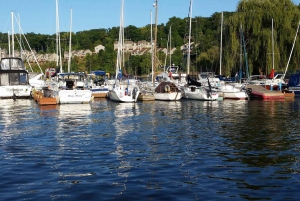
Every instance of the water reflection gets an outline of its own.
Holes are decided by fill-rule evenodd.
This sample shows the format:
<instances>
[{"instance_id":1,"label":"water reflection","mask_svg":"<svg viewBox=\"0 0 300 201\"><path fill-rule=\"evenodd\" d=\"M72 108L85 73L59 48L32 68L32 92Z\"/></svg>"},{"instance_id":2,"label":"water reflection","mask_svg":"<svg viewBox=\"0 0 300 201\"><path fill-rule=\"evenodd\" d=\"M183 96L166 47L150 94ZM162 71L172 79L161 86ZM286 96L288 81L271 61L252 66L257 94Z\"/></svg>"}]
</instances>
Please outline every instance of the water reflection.
<instances>
[{"instance_id":1,"label":"water reflection","mask_svg":"<svg viewBox=\"0 0 300 201\"><path fill-rule=\"evenodd\" d=\"M142 200L148 199L157 200L221 200L225 198L233 198L249 200L298 199L299 179L300 141L299 108L300 100L295 99L295 102L287 101L232 101L228 100L208 102L194 101L160 102L117 103L107 100L94 101L90 104L78 105L59 105L54 108L45 109L30 101L16 102L4 100L0 112L0 155L2 199L11 200L21 200L39 198L45 199L83 200L87 197L91 200L135 200L137 197Z\"/></svg>"},{"instance_id":2,"label":"water reflection","mask_svg":"<svg viewBox=\"0 0 300 201\"><path fill-rule=\"evenodd\" d=\"M130 134L134 132L136 127L135 116L139 114L138 105L137 103L112 103L115 119L113 123L114 128L116 133L115 138L114 144L116 149L114 153L119 161L119 164L115 171L120 179L116 179L112 184L119 189L120 189L116 196L124 193L127 189L126 185L128 178L130 175L130 171L132 167L130 160L126 160L131 154L131 149L125 148L124 147L129 144L134 143L131 140Z\"/></svg>"}]
</instances>

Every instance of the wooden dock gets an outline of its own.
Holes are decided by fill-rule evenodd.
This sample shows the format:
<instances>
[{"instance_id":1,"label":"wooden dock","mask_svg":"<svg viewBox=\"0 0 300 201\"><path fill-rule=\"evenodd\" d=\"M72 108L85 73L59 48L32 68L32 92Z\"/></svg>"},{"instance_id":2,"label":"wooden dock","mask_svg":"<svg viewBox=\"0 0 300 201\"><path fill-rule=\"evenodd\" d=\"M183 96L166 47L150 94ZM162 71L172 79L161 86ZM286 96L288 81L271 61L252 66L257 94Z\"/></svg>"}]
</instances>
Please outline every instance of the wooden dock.
<instances>
[{"instance_id":1,"label":"wooden dock","mask_svg":"<svg viewBox=\"0 0 300 201\"><path fill-rule=\"evenodd\" d=\"M247 85L247 89L248 88L252 89L251 96L251 98L255 98L267 100L273 100L284 99L285 97L284 93L283 93L280 91L271 91L267 89L262 86L258 85Z\"/></svg>"}]
</instances>

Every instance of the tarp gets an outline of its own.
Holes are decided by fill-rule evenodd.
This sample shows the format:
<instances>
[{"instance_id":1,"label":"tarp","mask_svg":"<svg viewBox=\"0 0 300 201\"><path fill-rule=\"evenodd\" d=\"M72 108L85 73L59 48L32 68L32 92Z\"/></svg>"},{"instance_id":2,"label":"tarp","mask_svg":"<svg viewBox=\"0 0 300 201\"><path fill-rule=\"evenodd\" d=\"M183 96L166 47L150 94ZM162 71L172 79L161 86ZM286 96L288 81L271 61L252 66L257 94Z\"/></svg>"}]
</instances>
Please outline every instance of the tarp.
<instances>
[{"instance_id":1,"label":"tarp","mask_svg":"<svg viewBox=\"0 0 300 201\"><path fill-rule=\"evenodd\" d=\"M105 76L106 74L106 72L101 70L96 70L98 71L91 71L91 74L94 74L100 76Z\"/></svg>"}]
</instances>

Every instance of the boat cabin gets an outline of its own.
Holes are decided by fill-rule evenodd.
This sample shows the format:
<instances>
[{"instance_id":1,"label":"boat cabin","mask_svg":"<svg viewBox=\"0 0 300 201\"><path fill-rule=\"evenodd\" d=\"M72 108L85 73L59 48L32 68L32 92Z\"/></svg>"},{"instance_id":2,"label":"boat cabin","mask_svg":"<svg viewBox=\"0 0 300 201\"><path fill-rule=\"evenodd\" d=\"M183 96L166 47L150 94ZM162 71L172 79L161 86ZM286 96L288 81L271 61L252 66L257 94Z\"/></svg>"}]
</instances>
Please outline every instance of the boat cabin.
<instances>
[{"instance_id":1,"label":"boat cabin","mask_svg":"<svg viewBox=\"0 0 300 201\"><path fill-rule=\"evenodd\" d=\"M59 86L60 88L69 90L76 89L83 89L87 87L86 82L86 74L82 73L59 73L58 76L58 80Z\"/></svg>"},{"instance_id":2,"label":"boat cabin","mask_svg":"<svg viewBox=\"0 0 300 201\"><path fill-rule=\"evenodd\" d=\"M2 58L0 63L1 68L0 69L0 84L1 86L20 85L29 85L29 80L28 73L25 69L25 67L21 58L17 58L11 57L9 58Z\"/></svg>"}]
</instances>

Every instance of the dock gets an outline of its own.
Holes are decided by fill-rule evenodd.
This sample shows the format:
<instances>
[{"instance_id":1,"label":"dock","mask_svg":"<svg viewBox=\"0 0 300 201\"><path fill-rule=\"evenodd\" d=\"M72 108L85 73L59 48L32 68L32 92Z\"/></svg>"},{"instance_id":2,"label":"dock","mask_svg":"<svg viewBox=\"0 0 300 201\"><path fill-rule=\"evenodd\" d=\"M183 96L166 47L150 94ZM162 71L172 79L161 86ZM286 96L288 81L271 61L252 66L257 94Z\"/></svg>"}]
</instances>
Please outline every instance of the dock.
<instances>
[{"instance_id":1,"label":"dock","mask_svg":"<svg viewBox=\"0 0 300 201\"><path fill-rule=\"evenodd\" d=\"M253 85L249 84L251 85L247 85L247 89L248 88L252 89L251 94L251 98L256 98L266 100L273 100L284 99L285 97L284 93L283 93L280 91L271 91L267 89L262 86L258 85Z\"/></svg>"}]
</instances>

